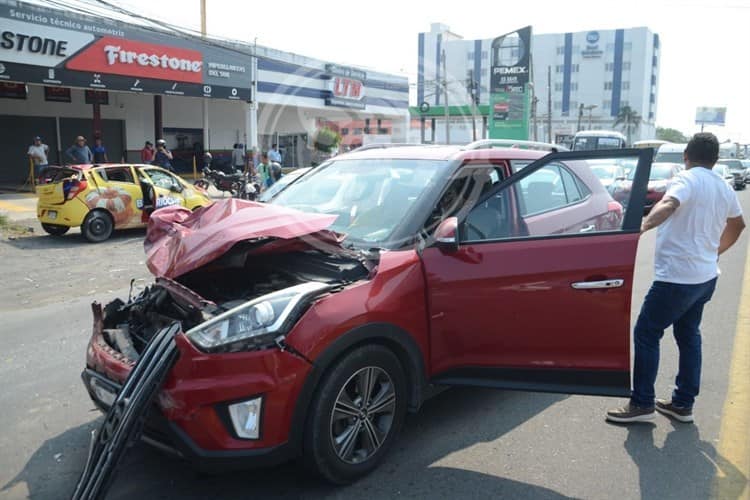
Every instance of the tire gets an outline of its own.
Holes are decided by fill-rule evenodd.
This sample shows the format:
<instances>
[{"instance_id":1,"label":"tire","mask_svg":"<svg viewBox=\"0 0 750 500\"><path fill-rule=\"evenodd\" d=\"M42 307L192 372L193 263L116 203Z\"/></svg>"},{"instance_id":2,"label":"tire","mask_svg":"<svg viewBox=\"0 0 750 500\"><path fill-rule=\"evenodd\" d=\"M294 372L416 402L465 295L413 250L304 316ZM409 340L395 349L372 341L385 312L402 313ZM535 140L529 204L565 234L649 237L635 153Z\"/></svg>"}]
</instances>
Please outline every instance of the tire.
<instances>
[{"instance_id":1,"label":"tire","mask_svg":"<svg viewBox=\"0 0 750 500\"><path fill-rule=\"evenodd\" d=\"M102 242L110 238L113 232L114 224L111 216L105 212L100 210L90 211L87 215L81 227L81 231L83 235L89 242L96 243Z\"/></svg>"},{"instance_id":2,"label":"tire","mask_svg":"<svg viewBox=\"0 0 750 500\"><path fill-rule=\"evenodd\" d=\"M306 465L315 472L334 484L348 484L374 470L393 444L403 424L407 408L407 385L404 370L395 354L381 345L368 345L351 351L338 360L323 378L310 405L305 428L304 457ZM360 387L364 387L367 376L374 377L366 404L362 405ZM353 436L351 443L346 436Z\"/></svg>"},{"instance_id":3,"label":"tire","mask_svg":"<svg viewBox=\"0 0 750 500\"><path fill-rule=\"evenodd\" d=\"M50 235L55 236L61 236L68 232L70 228L69 226L65 226L61 225L53 224L42 223L42 227L44 231Z\"/></svg>"}]
</instances>

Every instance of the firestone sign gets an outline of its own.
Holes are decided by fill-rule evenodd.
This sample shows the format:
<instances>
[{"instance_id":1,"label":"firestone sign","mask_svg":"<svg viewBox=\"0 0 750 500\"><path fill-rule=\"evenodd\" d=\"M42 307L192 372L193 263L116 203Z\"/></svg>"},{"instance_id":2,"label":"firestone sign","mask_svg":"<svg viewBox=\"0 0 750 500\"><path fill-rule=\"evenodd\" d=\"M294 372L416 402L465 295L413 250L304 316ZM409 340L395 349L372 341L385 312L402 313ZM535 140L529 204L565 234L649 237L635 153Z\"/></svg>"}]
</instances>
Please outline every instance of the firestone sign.
<instances>
[{"instance_id":1,"label":"firestone sign","mask_svg":"<svg viewBox=\"0 0 750 500\"><path fill-rule=\"evenodd\" d=\"M202 52L180 48L164 46L107 37L100 39L66 63L66 67L73 70L112 74L181 82L202 83L203 69Z\"/></svg>"},{"instance_id":2,"label":"firestone sign","mask_svg":"<svg viewBox=\"0 0 750 500\"><path fill-rule=\"evenodd\" d=\"M198 40L177 37L164 33L143 30L136 27L25 4L0 2L0 65L0 81L131 92L249 100L251 87L250 56L228 48L207 45Z\"/></svg>"}]
</instances>

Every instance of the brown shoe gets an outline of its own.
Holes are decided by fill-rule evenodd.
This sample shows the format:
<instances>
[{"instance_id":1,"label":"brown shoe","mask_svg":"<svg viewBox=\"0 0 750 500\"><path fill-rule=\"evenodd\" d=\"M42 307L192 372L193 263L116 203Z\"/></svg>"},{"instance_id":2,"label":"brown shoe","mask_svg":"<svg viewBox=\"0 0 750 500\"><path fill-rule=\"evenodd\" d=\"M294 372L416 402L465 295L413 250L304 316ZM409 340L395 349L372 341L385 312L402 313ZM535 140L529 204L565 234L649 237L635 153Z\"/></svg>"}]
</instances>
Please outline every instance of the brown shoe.
<instances>
[{"instance_id":1,"label":"brown shoe","mask_svg":"<svg viewBox=\"0 0 750 500\"><path fill-rule=\"evenodd\" d=\"M655 405L656 410L665 415L684 423L690 423L694 421L692 408L687 408L676 406L669 400L657 399Z\"/></svg>"},{"instance_id":2,"label":"brown shoe","mask_svg":"<svg viewBox=\"0 0 750 500\"><path fill-rule=\"evenodd\" d=\"M636 406L629 402L624 408L609 410L606 415L606 420L613 422L620 423L647 422L654 420L655 414L654 407L646 408Z\"/></svg>"}]
</instances>

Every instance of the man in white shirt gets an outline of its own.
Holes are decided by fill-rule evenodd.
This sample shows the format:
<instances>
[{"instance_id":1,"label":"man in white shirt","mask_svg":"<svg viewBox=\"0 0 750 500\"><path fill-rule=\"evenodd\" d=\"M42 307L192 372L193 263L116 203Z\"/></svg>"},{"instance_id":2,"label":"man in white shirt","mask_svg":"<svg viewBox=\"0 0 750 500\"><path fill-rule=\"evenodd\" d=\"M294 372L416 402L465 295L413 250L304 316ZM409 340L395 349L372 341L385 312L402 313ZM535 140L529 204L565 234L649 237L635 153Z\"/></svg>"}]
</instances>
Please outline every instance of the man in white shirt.
<instances>
[{"instance_id":1,"label":"man in white shirt","mask_svg":"<svg viewBox=\"0 0 750 500\"><path fill-rule=\"evenodd\" d=\"M708 133L693 135L684 152L685 170L673 182L642 224L641 233L658 227L655 254L655 280L645 299L634 330L635 356L633 374L633 388L630 401L624 408L608 411L606 417L609 421L625 423L653 420L655 410L681 422L693 422L693 403L699 391L701 367L701 347L700 324L704 306L712 297L719 272L718 257L735 243L745 226L740 205L735 192L711 169L718 159L719 145L715 135ZM654 387L659 363L659 345L665 329L671 325L679 350L679 367L671 400L655 399Z\"/></svg>"},{"instance_id":2,"label":"man in white shirt","mask_svg":"<svg viewBox=\"0 0 750 500\"><path fill-rule=\"evenodd\" d=\"M272 144L271 150L268 151L268 157L271 162L275 162L281 164L282 162L282 157L279 151L278 152L278 148L277 144Z\"/></svg>"},{"instance_id":3,"label":"man in white shirt","mask_svg":"<svg viewBox=\"0 0 750 500\"><path fill-rule=\"evenodd\" d=\"M30 157L34 164L34 172L35 178L38 178L41 171L44 167L48 166L48 155L49 149L47 145L42 142L41 137L37 136L33 139L33 144L28 147L27 155Z\"/></svg>"}]
</instances>

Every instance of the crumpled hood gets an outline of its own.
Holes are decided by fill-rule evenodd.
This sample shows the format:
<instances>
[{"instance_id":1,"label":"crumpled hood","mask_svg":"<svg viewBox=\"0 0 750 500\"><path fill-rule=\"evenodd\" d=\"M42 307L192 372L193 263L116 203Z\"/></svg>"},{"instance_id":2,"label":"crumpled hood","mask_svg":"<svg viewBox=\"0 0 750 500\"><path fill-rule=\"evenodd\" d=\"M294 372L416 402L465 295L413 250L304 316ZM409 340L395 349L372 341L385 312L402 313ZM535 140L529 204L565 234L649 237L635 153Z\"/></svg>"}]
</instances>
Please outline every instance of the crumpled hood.
<instances>
[{"instance_id":1,"label":"crumpled hood","mask_svg":"<svg viewBox=\"0 0 750 500\"><path fill-rule=\"evenodd\" d=\"M211 205L193 212L181 206L165 207L155 211L150 217L144 246L147 256L147 266L153 275L174 278L200 267L220 257L240 241L259 238L292 239L323 231L334 222L337 216L302 212L284 207L233 199L218 200ZM333 238L327 237L322 238L330 242Z\"/></svg>"}]
</instances>

